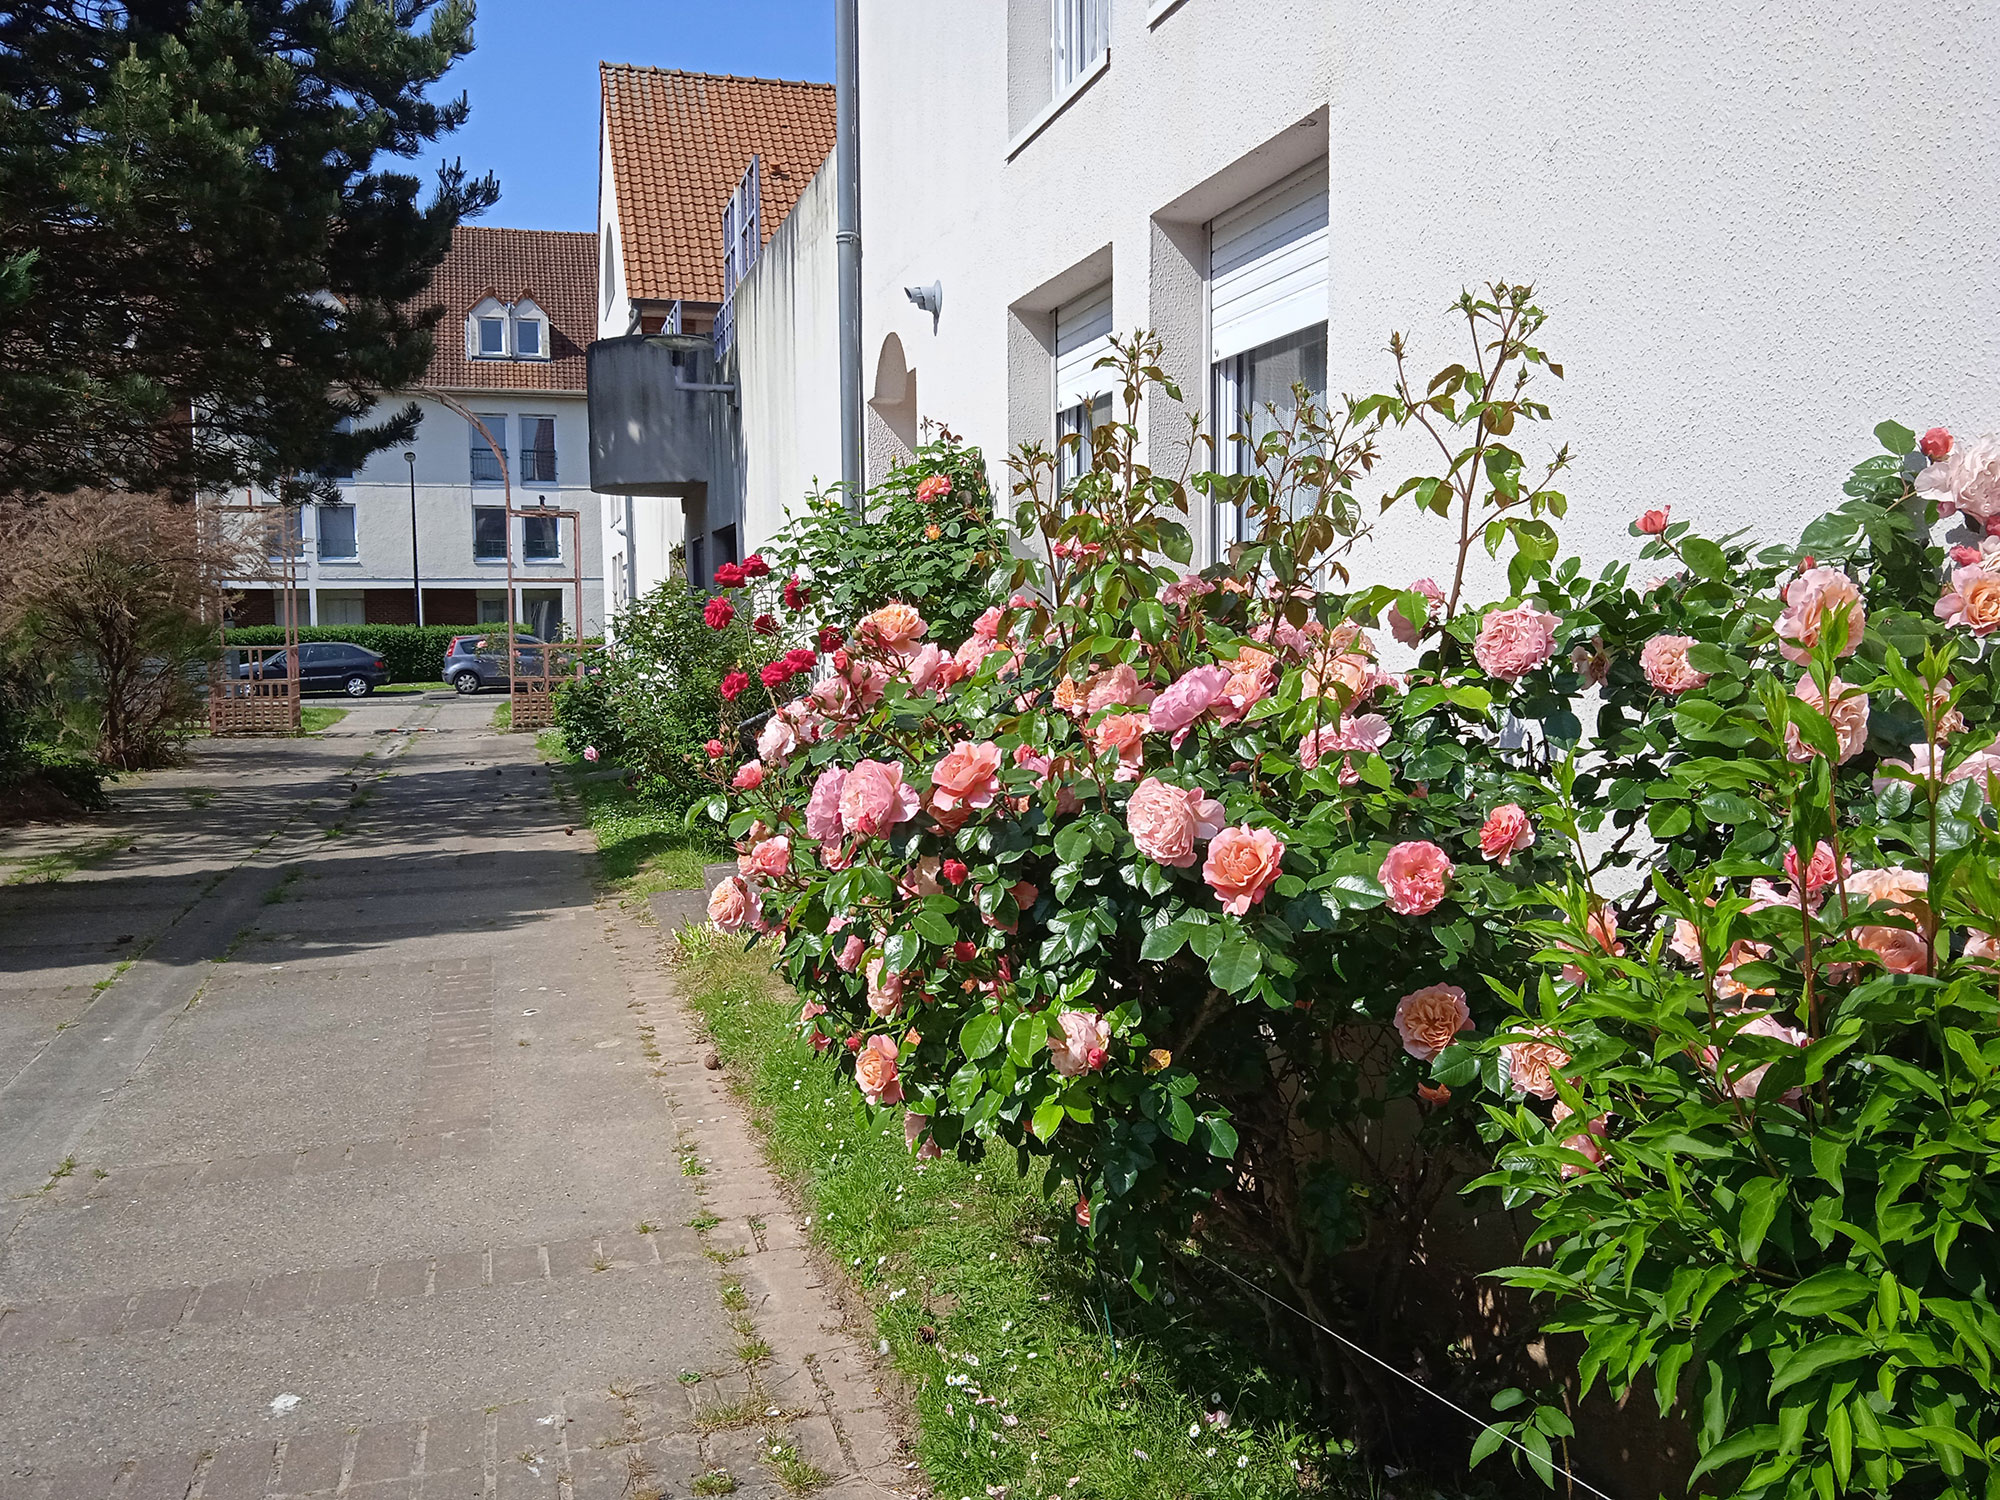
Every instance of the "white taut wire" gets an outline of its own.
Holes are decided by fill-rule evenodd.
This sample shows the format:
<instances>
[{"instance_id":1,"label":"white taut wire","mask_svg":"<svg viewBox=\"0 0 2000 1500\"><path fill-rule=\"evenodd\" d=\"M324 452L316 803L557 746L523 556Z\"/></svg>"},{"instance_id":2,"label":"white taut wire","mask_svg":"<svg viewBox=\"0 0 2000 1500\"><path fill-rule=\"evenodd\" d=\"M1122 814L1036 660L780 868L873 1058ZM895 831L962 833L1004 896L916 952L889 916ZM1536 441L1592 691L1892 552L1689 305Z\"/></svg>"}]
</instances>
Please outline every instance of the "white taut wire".
<instances>
[{"instance_id":1,"label":"white taut wire","mask_svg":"<svg viewBox=\"0 0 2000 1500\"><path fill-rule=\"evenodd\" d=\"M1488 1422L1385 1361L1359 1344L1337 1332L1244 1277L1219 1260L1204 1257L1204 1263L1224 1272L1250 1290L1303 1320L1340 1344L1443 1404L1483 1429L1495 1430L1502 1440L1526 1454L1537 1464L1547 1463L1554 1472L1561 1474L1574 1485L1604 1500L1614 1500L1608 1494L1585 1481L1554 1460L1537 1454L1499 1428L1497 1423Z\"/></svg>"}]
</instances>

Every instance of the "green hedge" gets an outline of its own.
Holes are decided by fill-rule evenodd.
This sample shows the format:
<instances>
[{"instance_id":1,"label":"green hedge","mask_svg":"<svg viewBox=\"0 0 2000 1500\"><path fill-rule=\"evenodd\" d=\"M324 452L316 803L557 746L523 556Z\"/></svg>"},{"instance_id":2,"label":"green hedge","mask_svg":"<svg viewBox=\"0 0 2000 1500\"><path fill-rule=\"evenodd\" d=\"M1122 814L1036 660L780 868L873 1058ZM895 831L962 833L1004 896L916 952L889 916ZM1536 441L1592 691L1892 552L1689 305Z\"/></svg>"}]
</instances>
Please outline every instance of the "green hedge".
<instances>
[{"instance_id":1,"label":"green hedge","mask_svg":"<svg viewBox=\"0 0 2000 1500\"><path fill-rule=\"evenodd\" d=\"M386 662L392 683L433 682L442 680L444 656L453 637L496 627L384 625L361 625L301 627L297 635L301 642L344 641L376 652ZM284 630L276 625L233 629L226 635L229 646L283 646Z\"/></svg>"}]
</instances>

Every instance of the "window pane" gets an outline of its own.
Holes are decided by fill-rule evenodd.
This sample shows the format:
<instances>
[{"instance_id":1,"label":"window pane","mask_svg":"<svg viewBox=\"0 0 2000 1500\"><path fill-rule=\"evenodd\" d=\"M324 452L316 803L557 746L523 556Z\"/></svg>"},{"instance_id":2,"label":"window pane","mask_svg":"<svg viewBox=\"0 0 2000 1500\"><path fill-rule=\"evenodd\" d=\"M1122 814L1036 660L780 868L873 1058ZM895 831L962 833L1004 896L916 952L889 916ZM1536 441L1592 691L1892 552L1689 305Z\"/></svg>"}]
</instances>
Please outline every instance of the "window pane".
<instances>
[{"instance_id":1,"label":"window pane","mask_svg":"<svg viewBox=\"0 0 2000 1500\"><path fill-rule=\"evenodd\" d=\"M506 537L507 533L505 510L497 507L479 507L474 509L474 558L482 560L504 560L507 555Z\"/></svg>"},{"instance_id":2,"label":"window pane","mask_svg":"<svg viewBox=\"0 0 2000 1500\"><path fill-rule=\"evenodd\" d=\"M474 483L500 483L502 479L500 459L482 436L478 427L469 425L471 448L471 478ZM507 445L507 419L503 414L477 414L503 450Z\"/></svg>"},{"instance_id":3,"label":"window pane","mask_svg":"<svg viewBox=\"0 0 2000 1500\"><path fill-rule=\"evenodd\" d=\"M541 325L538 320L525 319L517 322L517 353L523 356L539 356L541 352Z\"/></svg>"},{"instance_id":4,"label":"window pane","mask_svg":"<svg viewBox=\"0 0 2000 1500\"><path fill-rule=\"evenodd\" d=\"M1294 418L1299 405L1295 387L1303 386L1309 399L1322 406L1326 398L1327 333L1322 324L1220 361L1215 368L1216 408L1227 452L1223 465L1229 472L1246 474L1257 471L1253 445ZM1217 515L1217 547L1248 537L1239 506ZM1238 435L1249 438L1249 443L1226 441Z\"/></svg>"},{"instance_id":5,"label":"window pane","mask_svg":"<svg viewBox=\"0 0 2000 1500\"><path fill-rule=\"evenodd\" d=\"M344 504L323 504L318 509L319 555L322 560L337 559L350 559L357 556L357 544L354 506Z\"/></svg>"},{"instance_id":6,"label":"window pane","mask_svg":"<svg viewBox=\"0 0 2000 1500\"><path fill-rule=\"evenodd\" d=\"M529 516L524 519L524 558L529 561L550 561L559 559L559 523L555 517Z\"/></svg>"},{"instance_id":7,"label":"window pane","mask_svg":"<svg viewBox=\"0 0 2000 1500\"><path fill-rule=\"evenodd\" d=\"M266 519L269 539L268 556L273 560L281 560L287 557L299 558L303 550L303 510L296 506L274 506Z\"/></svg>"},{"instance_id":8,"label":"window pane","mask_svg":"<svg viewBox=\"0 0 2000 1500\"><path fill-rule=\"evenodd\" d=\"M505 356L505 319L496 317L483 317L478 320L478 352L483 356Z\"/></svg>"},{"instance_id":9,"label":"window pane","mask_svg":"<svg viewBox=\"0 0 2000 1500\"><path fill-rule=\"evenodd\" d=\"M557 479L555 433L555 418L546 416L524 416L522 422L521 479L523 483L555 483Z\"/></svg>"},{"instance_id":10,"label":"window pane","mask_svg":"<svg viewBox=\"0 0 2000 1500\"><path fill-rule=\"evenodd\" d=\"M1088 404L1080 402L1059 413L1057 421L1059 439L1074 433L1082 440L1074 449L1064 445L1059 451L1059 483L1065 488L1091 469L1093 461L1095 431L1110 423L1112 398L1107 392L1094 397Z\"/></svg>"}]
</instances>

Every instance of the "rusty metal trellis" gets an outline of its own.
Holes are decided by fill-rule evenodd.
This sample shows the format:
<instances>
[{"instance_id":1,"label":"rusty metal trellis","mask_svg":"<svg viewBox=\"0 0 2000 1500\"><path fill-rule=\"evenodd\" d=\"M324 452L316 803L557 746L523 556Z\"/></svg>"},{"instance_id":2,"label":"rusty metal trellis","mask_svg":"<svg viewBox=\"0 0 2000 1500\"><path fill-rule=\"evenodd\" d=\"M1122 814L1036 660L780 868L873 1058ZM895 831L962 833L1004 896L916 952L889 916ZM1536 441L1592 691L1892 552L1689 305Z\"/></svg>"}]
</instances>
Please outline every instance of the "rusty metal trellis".
<instances>
[{"instance_id":1,"label":"rusty metal trellis","mask_svg":"<svg viewBox=\"0 0 2000 1500\"><path fill-rule=\"evenodd\" d=\"M242 504L223 504L207 507L219 525L228 526L230 516L246 515L253 518L251 541L260 565L248 573L237 567L216 578L209 594L218 604L217 628L220 651L210 670L208 709L210 734L219 737L298 734L301 730L298 610L299 511L294 505L260 505L251 499ZM233 648L245 652L248 671L239 675L232 660L226 615L221 613L220 600L232 581L268 582L284 634L282 675L265 676L266 665L274 661L266 648ZM278 536L269 537L275 519Z\"/></svg>"}]
</instances>

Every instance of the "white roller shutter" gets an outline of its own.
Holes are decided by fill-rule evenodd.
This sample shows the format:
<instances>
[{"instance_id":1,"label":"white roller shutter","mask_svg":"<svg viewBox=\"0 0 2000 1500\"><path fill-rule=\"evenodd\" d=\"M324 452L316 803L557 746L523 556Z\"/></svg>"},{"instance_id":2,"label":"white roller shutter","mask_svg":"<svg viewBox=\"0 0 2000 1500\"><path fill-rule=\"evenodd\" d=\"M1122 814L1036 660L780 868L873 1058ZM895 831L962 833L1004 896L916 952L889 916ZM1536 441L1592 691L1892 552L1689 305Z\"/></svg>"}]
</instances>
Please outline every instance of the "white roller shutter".
<instances>
[{"instance_id":1,"label":"white roller shutter","mask_svg":"<svg viewBox=\"0 0 2000 1500\"><path fill-rule=\"evenodd\" d=\"M1114 390L1114 371L1094 368L1098 360L1111 352L1112 314L1112 287L1108 283L1056 309L1056 410L1060 412Z\"/></svg>"},{"instance_id":2,"label":"white roller shutter","mask_svg":"<svg viewBox=\"0 0 2000 1500\"><path fill-rule=\"evenodd\" d=\"M1326 169L1322 163L1276 185L1212 222L1210 277L1212 360L1221 360L1328 319L1329 205Z\"/></svg>"}]
</instances>

